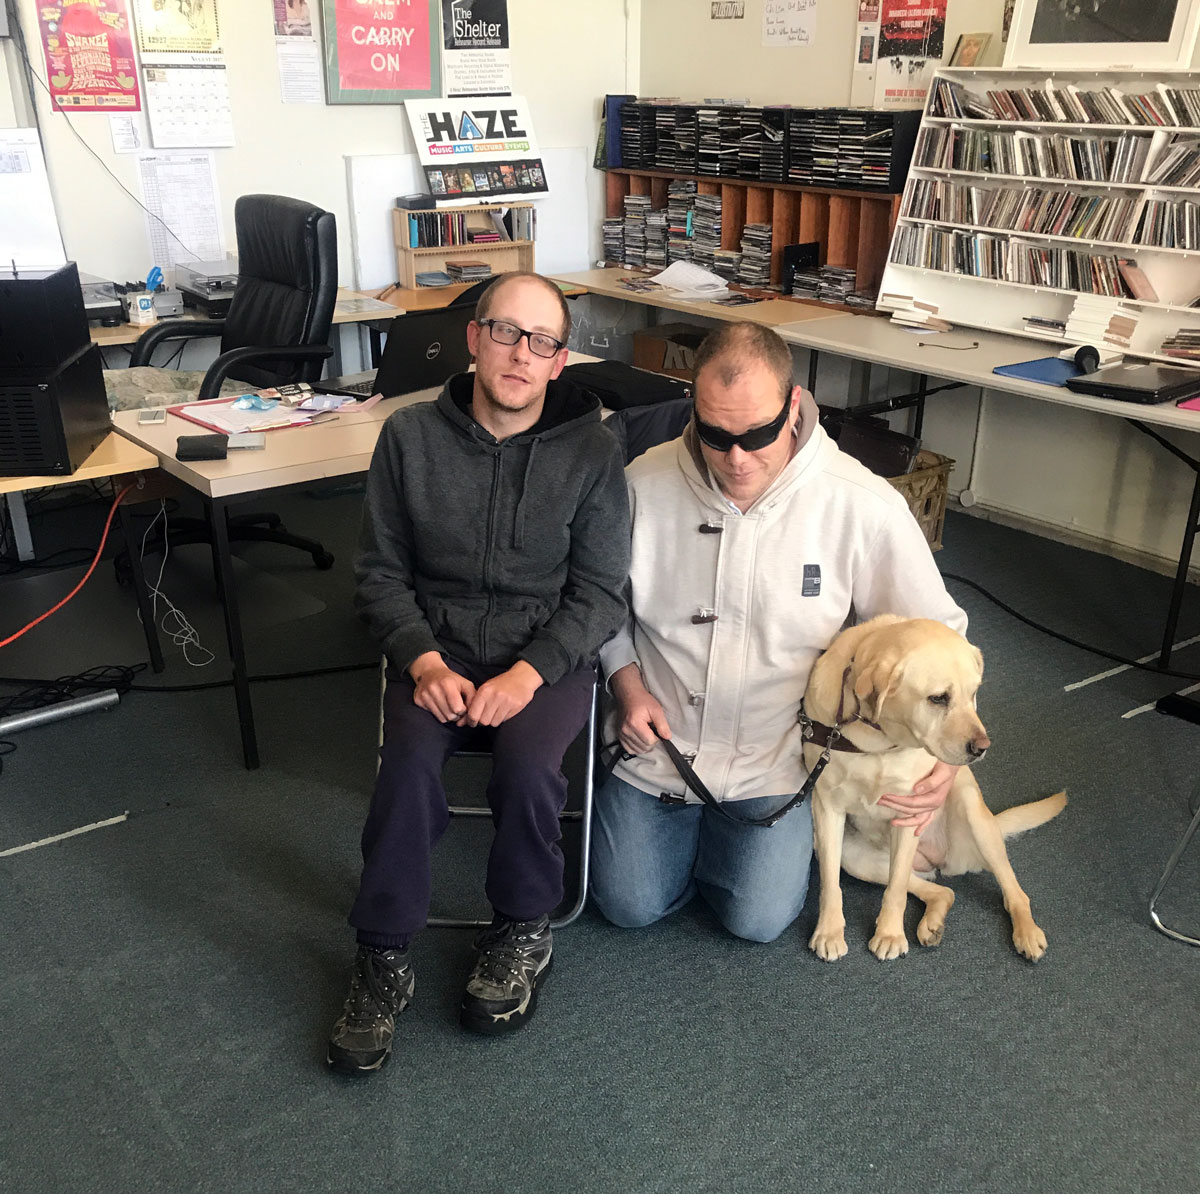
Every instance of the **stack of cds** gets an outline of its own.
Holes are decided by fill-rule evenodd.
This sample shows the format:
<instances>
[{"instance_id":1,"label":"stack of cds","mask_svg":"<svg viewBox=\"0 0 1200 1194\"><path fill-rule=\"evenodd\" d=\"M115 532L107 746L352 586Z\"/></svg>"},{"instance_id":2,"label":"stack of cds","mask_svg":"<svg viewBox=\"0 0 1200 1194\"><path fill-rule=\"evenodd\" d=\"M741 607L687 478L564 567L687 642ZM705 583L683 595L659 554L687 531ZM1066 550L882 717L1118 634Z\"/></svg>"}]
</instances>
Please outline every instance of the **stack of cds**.
<instances>
[{"instance_id":1,"label":"stack of cds","mask_svg":"<svg viewBox=\"0 0 1200 1194\"><path fill-rule=\"evenodd\" d=\"M667 223L667 258L669 262L692 259L692 222L696 183L690 180L672 180L668 186Z\"/></svg>"},{"instance_id":2,"label":"stack of cds","mask_svg":"<svg viewBox=\"0 0 1200 1194\"><path fill-rule=\"evenodd\" d=\"M492 275L492 269L490 265L481 261L456 260L447 262L446 271L456 283L473 283L488 278Z\"/></svg>"},{"instance_id":3,"label":"stack of cds","mask_svg":"<svg viewBox=\"0 0 1200 1194\"><path fill-rule=\"evenodd\" d=\"M732 177L739 175L742 131L741 108L730 105L721 108L719 114L720 144L720 174Z\"/></svg>"},{"instance_id":4,"label":"stack of cds","mask_svg":"<svg viewBox=\"0 0 1200 1194\"><path fill-rule=\"evenodd\" d=\"M744 226L741 243L741 260L737 278L740 283L747 286L762 287L770 283L772 235L772 226L766 223L749 223Z\"/></svg>"},{"instance_id":5,"label":"stack of cds","mask_svg":"<svg viewBox=\"0 0 1200 1194\"><path fill-rule=\"evenodd\" d=\"M712 269L714 264L714 254L721 246L721 195L696 194L693 221L693 260L704 268Z\"/></svg>"},{"instance_id":6,"label":"stack of cds","mask_svg":"<svg viewBox=\"0 0 1200 1194\"><path fill-rule=\"evenodd\" d=\"M758 173L760 180L770 182L784 182L786 178L786 110L780 107L769 107L762 109L762 122L760 142L761 150Z\"/></svg>"},{"instance_id":7,"label":"stack of cds","mask_svg":"<svg viewBox=\"0 0 1200 1194\"><path fill-rule=\"evenodd\" d=\"M623 263L625 258L624 220L620 218L604 219L602 225L603 247L604 259L610 262Z\"/></svg>"},{"instance_id":8,"label":"stack of cds","mask_svg":"<svg viewBox=\"0 0 1200 1194\"><path fill-rule=\"evenodd\" d=\"M849 295L854 291L856 282L856 270L826 265L820 268L820 279L817 296L821 302L845 303Z\"/></svg>"},{"instance_id":9,"label":"stack of cds","mask_svg":"<svg viewBox=\"0 0 1200 1194\"><path fill-rule=\"evenodd\" d=\"M624 260L627 265L640 266L645 264L646 235L646 216L651 206L650 196L632 195L624 196Z\"/></svg>"},{"instance_id":10,"label":"stack of cds","mask_svg":"<svg viewBox=\"0 0 1200 1194\"><path fill-rule=\"evenodd\" d=\"M721 162L720 119L718 108L702 107L696 110L697 122L697 173L703 175L719 175Z\"/></svg>"},{"instance_id":11,"label":"stack of cds","mask_svg":"<svg viewBox=\"0 0 1200 1194\"><path fill-rule=\"evenodd\" d=\"M838 174L839 136L839 113L835 110L818 110L812 114L813 139L811 168L813 185L832 187L836 185Z\"/></svg>"},{"instance_id":12,"label":"stack of cds","mask_svg":"<svg viewBox=\"0 0 1200 1194\"><path fill-rule=\"evenodd\" d=\"M763 109L754 107L744 107L739 110L740 128L735 171L740 178L754 178L759 174L763 145Z\"/></svg>"},{"instance_id":13,"label":"stack of cds","mask_svg":"<svg viewBox=\"0 0 1200 1194\"><path fill-rule=\"evenodd\" d=\"M890 185L895 123L889 114L867 112L865 116L865 133L861 184L887 190Z\"/></svg>"},{"instance_id":14,"label":"stack of cds","mask_svg":"<svg viewBox=\"0 0 1200 1194\"><path fill-rule=\"evenodd\" d=\"M620 145L623 165L628 168L652 168L655 162L656 147L655 124L655 105L629 101L621 107Z\"/></svg>"},{"instance_id":15,"label":"stack of cds","mask_svg":"<svg viewBox=\"0 0 1200 1194\"><path fill-rule=\"evenodd\" d=\"M675 145L676 170L681 173L692 174L697 172L698 127L697 122L697 109L692 106L680 106L675 109Z\"/></svg>"},{"instance_id":16,"label":"stack of cds","mask_svg":"<svg viewBox=\"0 0 1200 1194\"><path fill-rule=\"evenodd\" d=\"M676 106L669 104L659 104L653 109L656 148L653 163L644 163L660 170L679 171L680 167L676 163L676 136L675 132Z\"/></svg>"},{"instance_id":17,"label":"stack of cds","mask_svg":"<svg viewBox=\"0 0 1200 1194\"><path fill-rule=\"evenodd\" d=\"M741 253L735 250L725 250L718 248L713 251L712 271L727 281L737 281L741 262Z\"/></svg>"},{"instance_id":18,"label":"stack of cds","mask_svg":"<svg viewBox=\"0 0 1200 1194\"><path fill-rule=\"evenodd\" d=\"M804 270L797 270L793 278L792 293L793 297L811 300L817 300L820 283L820 270L811 268Z\"/></svg>"},{"instance_id":19,"label":"stack of cds","mask_svg":"<svg viewBox=\"0 0 1200 1194\"><path fill-rule=\"evenodd\" d=\"M863 183L865 146L867 123L862 110L843 110L838 119L838 142L835 148L835 160L836 180L841 185L859 186Z\"/></svg>"},{"instance_id":20,"label":"stack of cds","mask_svg":"<svg viewBox=\"0 0 1200 1194\"><path fill-rule=\"evenodd\" d=\"M648 210L645 216L645 265L661 268L667 264L667 209Z\"/></svg>"}]
</instances>

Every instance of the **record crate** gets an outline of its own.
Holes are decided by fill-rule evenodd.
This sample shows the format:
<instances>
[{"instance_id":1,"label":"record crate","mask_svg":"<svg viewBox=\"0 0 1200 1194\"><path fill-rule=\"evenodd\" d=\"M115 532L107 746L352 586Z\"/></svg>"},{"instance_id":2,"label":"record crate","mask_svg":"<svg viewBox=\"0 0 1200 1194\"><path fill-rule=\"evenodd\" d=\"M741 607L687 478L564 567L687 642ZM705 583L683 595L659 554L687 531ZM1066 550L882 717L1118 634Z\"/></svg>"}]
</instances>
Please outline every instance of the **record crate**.
<instances>
[{"instance_id":1,"label":"record crate","mask_svg":"<svg viewBox=\"0 0 1200 1194\"><path fill-rule=\"evenodd\" d=\"M923 448L917 456L911 471L904 475L888 479L890 484L901 493L921 528L932 552L942 548L942 533L949 487L949 475L955 464L954 460Z\"/></svg>"}]
</instances>

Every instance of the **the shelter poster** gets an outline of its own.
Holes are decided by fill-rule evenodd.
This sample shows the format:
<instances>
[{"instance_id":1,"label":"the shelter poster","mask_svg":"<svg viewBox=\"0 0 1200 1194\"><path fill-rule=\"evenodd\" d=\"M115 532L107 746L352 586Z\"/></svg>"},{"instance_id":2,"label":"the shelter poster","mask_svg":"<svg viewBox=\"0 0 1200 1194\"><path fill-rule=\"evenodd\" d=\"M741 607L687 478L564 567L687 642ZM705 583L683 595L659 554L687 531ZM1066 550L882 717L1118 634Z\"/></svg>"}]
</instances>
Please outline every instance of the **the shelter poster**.
<instances>
[{"instance_id":1,"label":"the shelter poster","mask_svg":"<svg viewBox=\"0 0 1200 1194\"><path fill-rule=\"evenodd\" d=\"M48 82L54 107L60 110L140 111L141 104L127 0L63 0L56 4L41 4L38 9L40 30L46 59Z\"/></svg>"},{"instance_id":2,"label":"the shelter poster","mask_svg":"<svg viewBox=\"0 0 1200 1194\"><path fill-rule=\"evenodd\" d=\"M441 0L442 12L444 93L445 97L501 95L511 94L512 87L507 0Z\"/></svg>"}]
</instances>

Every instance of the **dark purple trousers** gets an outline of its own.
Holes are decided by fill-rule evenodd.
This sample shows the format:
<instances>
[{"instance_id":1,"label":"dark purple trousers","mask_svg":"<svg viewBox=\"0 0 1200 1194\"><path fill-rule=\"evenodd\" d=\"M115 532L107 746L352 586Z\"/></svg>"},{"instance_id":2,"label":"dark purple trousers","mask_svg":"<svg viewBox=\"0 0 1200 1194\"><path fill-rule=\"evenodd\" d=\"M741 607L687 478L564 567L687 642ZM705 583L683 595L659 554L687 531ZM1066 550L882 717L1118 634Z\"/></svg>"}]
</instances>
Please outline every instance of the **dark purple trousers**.
<instances>
[{"instance_id":1,"label":"dark purple trousers","mask_svg":"<svg viewBox=\"0 0 1200 1194\"><path fill-rule=\"evenodd\" d=\"M451 753L486 735L492 752L492 772L486 795L496 831L487 866L485 892L496 914L517 921L533 920L554 910L563 898L563 862L559 816L567 796L567 783L561 767L564 754L586 721L595 679L594 668L581 668L552 685L540 687L524 710L497 727L482 730L445 724L413 703L415 685L408 676L389 673L384 698L384 724L381 763L361 844L364 864L359 892L348 918L361 944L402 949L427 920L431 894L431 853L450 820L441 772ZM453 662L449 665L478 685L504 668L484 669Z\"/></svg>"}]
</instances>

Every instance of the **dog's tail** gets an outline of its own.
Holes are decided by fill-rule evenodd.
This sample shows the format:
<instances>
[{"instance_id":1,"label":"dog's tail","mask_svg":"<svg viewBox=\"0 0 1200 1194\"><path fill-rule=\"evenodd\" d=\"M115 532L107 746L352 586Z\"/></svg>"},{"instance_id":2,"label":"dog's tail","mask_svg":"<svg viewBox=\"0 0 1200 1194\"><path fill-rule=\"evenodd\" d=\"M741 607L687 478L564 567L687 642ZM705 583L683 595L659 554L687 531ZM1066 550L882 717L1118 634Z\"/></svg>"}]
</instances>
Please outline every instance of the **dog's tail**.
<instances>
[{"instance_id":1,"label":"dog's tail","mask_svg":"<svg viewBox=\"0 0 1200 1194\"><path fill-rule=\"evenodd\" d=\"M1043 799L1010 808L996 814L994 819L1006 839L1042 825L1057 816L1066 806L1068 802L1065 790Z\"/></svg>"}]
</instances>

